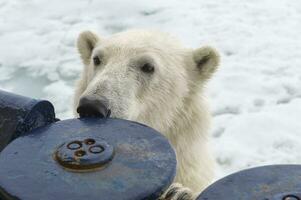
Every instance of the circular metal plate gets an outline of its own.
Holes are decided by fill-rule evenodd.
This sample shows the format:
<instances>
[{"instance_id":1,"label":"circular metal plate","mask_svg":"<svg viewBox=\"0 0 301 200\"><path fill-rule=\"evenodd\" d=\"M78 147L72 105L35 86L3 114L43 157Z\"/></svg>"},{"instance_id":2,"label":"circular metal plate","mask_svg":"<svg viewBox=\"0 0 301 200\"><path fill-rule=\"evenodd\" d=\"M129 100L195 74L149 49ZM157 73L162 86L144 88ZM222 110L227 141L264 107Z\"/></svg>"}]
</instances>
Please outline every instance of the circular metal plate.
<instances>
[{"instance_id":1,"label":"circular metal plate","mask_svg":"<svg viewBox=\"0 0 301 200\"><path fill-rule=\"evenodd\" d=\"M196 200L301 200L301 165L272 165L270 166L259 167L242 171L228 176L216 182L210 186L204 191L200 195Z\"/></svg>"},{"instance_id":2,"label":"circular metal plate","mask_svg":"<svg viewBox=\"0 0 301 200\"><path fill-rule=\"evenodd\" d=\"M61 165L68 170L76 171L81 172L99 169L105 166L113 159L114 150L113 146L109 144L104 140L97 140L93 138L88 138L80 137L82 138L74 139L64 143L57 148L54 153L54 159Z\"/></svg>"},{"instance_id":3,"label":"circular metal plate","mask_svg":"<svg viewBox=\"0 0 301 200\"><path fill-rule=\"evenodd\" d=\"M45 200L55 200L59 199L70 200L80 200L84 199L95 200L129 200L156 199L172 182L175 175L176 167L176 163L175 154L167 140L160 134L154 130L138 123L115 119L73 119L58 122L44 127L33 130L30 134L18 138L8 145L0 154L0 199ZM91 155L77 163L81 165L90 164L94 162L92 157L97 154L102 154L106 147L109 153L113 148L114 153L102 159L98 158L95 160L104 162L105 166L92 171L84 172L66 170L66 166L58 161L58 157L63 160L65 151L70 150L69 155L74 156L75 152L80 149Z\"/></svg>"}]
</instances>

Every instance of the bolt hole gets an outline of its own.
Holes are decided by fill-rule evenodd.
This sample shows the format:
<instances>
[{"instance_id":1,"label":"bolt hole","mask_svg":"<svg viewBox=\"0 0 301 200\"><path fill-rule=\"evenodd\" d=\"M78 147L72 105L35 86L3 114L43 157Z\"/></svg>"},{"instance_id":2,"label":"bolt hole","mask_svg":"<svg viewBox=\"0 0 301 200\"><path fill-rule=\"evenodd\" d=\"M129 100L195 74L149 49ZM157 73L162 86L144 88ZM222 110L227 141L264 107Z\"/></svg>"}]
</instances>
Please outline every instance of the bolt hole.
<instances>
[{"instance_id":1,"label":"bolt hole","mask_svg":"<svg viewBox=\"0 0 301 200\"><path fill-rule=\"evenodd\" d=\"M284 197L283 200L299 200L301 199L294 195L288 195Z\"/></svg>"},{"instance_id":2,"label":"bolt hole","mask_svg":"<svg viewBox=\"0 0 301 200\"><path fill-rule=\"evenodd\" d=\"M89 148L89 150L91 153L98 154L104 151L104 147L103 147L100 145L95 145L97 146L93 146Z\"/></svg>"},{"instance_id":3,"label":"bolt hole","mask_svg":"<svg viewBox=\"0 0 301 200\"><path fill-rule=\"evenodd\" d=\"M67 148L71 150L75 150L81 148L82 147L82 143L79 141L74 141L70 142L67 146Z\"/></svg>"},{"instance_id":4,"label":"bolt hole","mask_svg":"<svg viewBox=\"0 0 301 200\"><path fill-rule=\"evenodd\" d=\"M82 157L87 154L86 153L84 150L78 150L73 154L76 154L74 155L78 157Z\"/></svg>"},{"instance_id":5,"label":"bolt hole","mask_svg":"<svg viewBox=\"0 0 301 200\"><path fill-rule=\"evenodd\" d=\"M85 140L84 139L84 143L87 145L91 145L95 144L95 140L90 138Z\"/></svg>"}]
</instances>

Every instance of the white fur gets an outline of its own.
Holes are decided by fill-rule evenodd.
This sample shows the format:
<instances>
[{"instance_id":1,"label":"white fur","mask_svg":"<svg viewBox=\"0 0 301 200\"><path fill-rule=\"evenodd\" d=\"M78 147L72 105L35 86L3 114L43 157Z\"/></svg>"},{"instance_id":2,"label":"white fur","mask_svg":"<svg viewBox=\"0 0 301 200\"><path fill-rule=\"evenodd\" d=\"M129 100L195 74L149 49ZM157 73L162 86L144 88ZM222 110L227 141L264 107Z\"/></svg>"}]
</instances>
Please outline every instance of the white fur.
<instances>
[{"instance_id":1,"label":"white fur","mask_svg":"<svg viewBox=\"0 0 301 200\"><path fill-rule=\"evenodd\" d=\"M100 98L104 96L109 100L112 117L122 118L140 122L156 129L168 138L176 151L178 163L178 168L175 181L191 189L195 194L201 191L212 182L214 174L214 163L208 143L208 132L210 124L210 115L203 92L204 85L216 70L220 59L217 52L210 47L203 47L195 50L183 47L179 41L167 34L154 31L132 30L113 35L106 39L100 38L90 31L83 32L78 39L78 48L85 66L76 90L74 101L74 108L76 109L80 98L86 95L92 95ZM151 60L155 67L155 71L151 76L140 71L139 64L144 63L145 58ZM92 61L95 55L100 56L102 61L101 66L95 67Z\"/></svg>"}]
</instances>

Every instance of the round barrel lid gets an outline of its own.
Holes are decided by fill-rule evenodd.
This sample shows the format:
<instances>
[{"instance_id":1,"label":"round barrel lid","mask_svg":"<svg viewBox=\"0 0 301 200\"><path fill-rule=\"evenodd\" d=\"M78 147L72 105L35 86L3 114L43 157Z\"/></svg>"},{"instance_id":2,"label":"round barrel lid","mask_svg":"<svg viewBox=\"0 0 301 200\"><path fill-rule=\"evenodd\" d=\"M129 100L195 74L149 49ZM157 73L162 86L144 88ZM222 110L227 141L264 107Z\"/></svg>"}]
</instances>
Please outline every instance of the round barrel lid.
<instances>
[{"instance_id":1,"label":"round barrel lid","mask_svg":"<svg viewBox=\"0 0 301 200\"><path fill-rule=\"evenodd\" d=\"M301 165L273 165L267 166L259 167L241 171L228 176L216 182L203 191L197 199L200 200L269 200L301 200Z\"/></svg>"},{"instance_id":2,"label":"round barrel lid","mask_svg":"<svg viewBox=\"0 0 301 200\"><path fill-rule=\"evenodd\" d=\"M47 125L56 121L55 117L54 108L52 104L49 101L33 99L12 93L0 90L0 151L6 147L11 141L23 134L36 128Z\"/></svg>"},{"instance_id":3,"label":"round barrel lid","mask_svg":"<svg viewBox=\"0 0 301 200\"><path fill-rule=\"evenodd\" d=\"M153 129L138 123L117 119L87 119L74 119L61 121L34 130L25 136L19 137L7 146L0 154L0 199L45 200L55 200L59 199L70 200L80 200L84 199L95 200L129 200L156 199L172 183L176 170L176 161L175 154L167 139Z\"/></svg>"}]
</instances>

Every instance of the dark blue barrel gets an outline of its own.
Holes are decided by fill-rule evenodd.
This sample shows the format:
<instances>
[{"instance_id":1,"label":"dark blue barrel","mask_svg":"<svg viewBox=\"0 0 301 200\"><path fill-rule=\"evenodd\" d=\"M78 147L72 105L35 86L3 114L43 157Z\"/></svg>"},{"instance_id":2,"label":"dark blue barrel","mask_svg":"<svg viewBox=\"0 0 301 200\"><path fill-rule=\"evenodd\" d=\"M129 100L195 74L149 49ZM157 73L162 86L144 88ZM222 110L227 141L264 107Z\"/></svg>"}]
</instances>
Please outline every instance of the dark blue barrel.
<instances>
[{"instance_id":1,"label":"dark blue barrel","mask_svg":"<svg viewBox=\"0 0 301 200\"><path fill-rule=\"evenodd\" d=\"M198 200L301 200L301 165L273 165L267 166L259 167L241 171L228 176L216 182L203 191L197 199Z\"/></svg>"},{"instance_id":2,"label":"dark blue barrel","mask_svg":"<svg viewBox=\"0 0 301 200\"><path fill-rule=\"evenodd\" d=\"M34 99L18 95L0 90L0 152L9 142L23 134L35 128L46 125L55 121L55 116L54 109L51 103L47 101Z\"/></svg>"},{"instance_id":3,"label":"dark blue barrel","mask_svg":"<svg viewBox=\"0 0 301 200\"><path fill-rule=\"evenodd\" d=\"M36 129L25 135L17 138L8 145L0 154L0 199L5 200L15 199L32 200L155 200L162 194L173 181L176 171L176 159L174 151L166 138L153 129L141 124L124 120L113 119L82 118L61 121Z\"/></svg>"}]
</instances>

